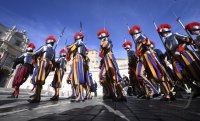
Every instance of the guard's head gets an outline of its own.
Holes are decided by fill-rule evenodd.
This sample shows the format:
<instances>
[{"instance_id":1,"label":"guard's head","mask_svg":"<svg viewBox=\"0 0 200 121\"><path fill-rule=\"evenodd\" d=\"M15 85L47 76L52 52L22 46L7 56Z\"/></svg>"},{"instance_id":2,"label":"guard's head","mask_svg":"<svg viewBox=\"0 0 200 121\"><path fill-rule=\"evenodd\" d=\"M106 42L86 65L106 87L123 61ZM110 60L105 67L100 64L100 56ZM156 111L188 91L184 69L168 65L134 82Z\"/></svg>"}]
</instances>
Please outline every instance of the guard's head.
<instances>
[{"instance_id":1,"label":"guard's head","mask_svg":"<svg viewBox=\"0 0 200 121\"><path fill-rule=\"evenodd\" d=\"M82 40L83 42L84 34L80 32L79 32L78 32L74 35L74 39L75 41Z\"/></svg>"},{"instance_id":2,"label":"guard's head","mask_svg":"<svg viewBox=\"0 0 200 121\"><path fill-rule=\"evenodd\" d=\"M46 37L46 44L49 44L53 46L56 41L57 43L57 41L54 36L51 35L51 37L50 35L47 39Z\"/></svg>"},{"instance_id":3,"label":"guard's head","mask_svg":"<svg viewBox=\"0 0 200 121\"><path fill-rule=\"evenodd\" d=\"M129 34L134 38L136 38L136 36L142 32L141 28L139 27L141 26L136 25L134 26L129 30Z\"/></svg>"},{"instance_id":4,"label":"guard's head","mask_svg":"<svg viewBox=\"0 0 200 121\"><path fill-rule=\"evenodd\" d=\"M166 37L170 32L171 34L171 27L172 29L171 25L167 24L161 24L158 28L157 30L158 32L162 37Z\"/></svg>"},{"instance_id":5,"label":"guard's head","mask_svg":"<svg viewBox=\"0 0 200 121\"><path fill-rule=\"evenodd\" d=\"M109 35L109 31L104 29L102 30L100 30L97 34L98 38L101 40L103 40L108 39Z\"/></svg>"},{"instance_id":6,"label":"guard's head","mask_svg":"<svg viewBox=\"0 0 200 121\"><path fill-rule=\"evenodd\" d=\"M127 50L130 50L132 46L132 44L128 39L127 41L123 43L122 47Z\"/></svg>"},{"instance_id":7,"label":"guard's head","mask_svg":"<svg viewBox=\"0 0 200 121\"><path fill-rule=\"evenodd\" d=\"M185 26L185 29L189 31L192 35L200 35L200 23L198 22L192 22L188 24Z\"/></svg>"},{"instance_id":8,"label":"guard's head","mask_svg":"<svg viewBox=\"0 0 200 121\"><path fill-rule=\"evenodd\" d=\"M33 52L34 48L35 50L35 45L33 43L29 43L26 49L27 52Z\"/></svg>"},{"instance_id":9,"label":"guard's head","mask_svg":"<svg viewBox=\"0 0 200 121\"><path fill-rule=\"evenodd\" d=\"M60 57L66 57L67 53L68 52L64 49L61 49L59 55L60 53Z\"/></svg>"}]
</instances>

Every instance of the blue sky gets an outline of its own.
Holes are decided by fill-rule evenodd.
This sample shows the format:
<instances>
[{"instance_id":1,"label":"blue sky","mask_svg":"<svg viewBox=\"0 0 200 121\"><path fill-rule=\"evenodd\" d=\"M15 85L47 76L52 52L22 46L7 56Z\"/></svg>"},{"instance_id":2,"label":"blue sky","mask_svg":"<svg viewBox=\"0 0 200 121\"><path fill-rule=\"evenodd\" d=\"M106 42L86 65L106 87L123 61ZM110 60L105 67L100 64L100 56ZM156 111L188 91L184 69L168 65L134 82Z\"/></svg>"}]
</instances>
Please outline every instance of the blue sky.
<instances>
[{"instance_id":1,"label":"blue sky","mask_svg":"<svg viewBox=\"0 0 200 121\"><path fill-rule=\"evenodd\" d=\"M50 35L54 35L57 39L63 27L67 27L63 37L58 45L57 52L64 47L65 40L68 38L68 44L73 43L73 35L80 30L79 24L81 20L83 24L83 31L86 35L85 40L89 49L95 49L99 50L100 41L98 39L96 34L98 30L103 29L105 19L106 27L110 32L110 37L114 44L113 50L116 58L127 58L126 52L121 46L124 41L124 35L127 39L132 41L131 37L128 33L127 28L125 24L127 23L131 26L136 25L136 24L141 26L143 33L156 43L156 47L164 51L162 44L155 29L153 25L152 20L153 19L158 23L156 24L168 23L173 26L173 31L184 33L180 26L176 21L171 11L175 11L177 15L181 16L182 20L185 24L189 22L196 21L200 22L200 7L199 9L200 1L198 0L1 0L0 9L0 23L1 23L8 27L13 27L11 26L16 25L19 30L25 29L31 41L35 43L37 48L43 45L46 37Z\"/></svg>"}]
</instances>

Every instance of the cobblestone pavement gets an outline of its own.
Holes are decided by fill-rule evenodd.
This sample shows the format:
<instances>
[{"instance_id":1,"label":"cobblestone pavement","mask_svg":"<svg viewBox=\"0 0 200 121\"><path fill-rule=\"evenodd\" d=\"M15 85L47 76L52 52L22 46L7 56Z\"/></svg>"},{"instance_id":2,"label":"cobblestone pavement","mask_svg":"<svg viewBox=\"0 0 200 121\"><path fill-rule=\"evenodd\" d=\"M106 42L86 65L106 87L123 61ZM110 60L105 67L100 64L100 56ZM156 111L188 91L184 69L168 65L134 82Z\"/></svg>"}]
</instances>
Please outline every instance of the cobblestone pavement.
<instances>
[{"instance_id":1,"label":"cobblestone pavement","mask_svg":"<svg viewBox=\"0 0 200 121\"><path fill-rule=\"evenodd\" d=\"M26 120L35 121L45 121L49 120L56 121L200 121L200 98L195 99L191 100L185 99L178 99L173 102L168 102L160 101L158 98L149 100L142 99L138 99L135 97L127 97L127 102L113 102L110 100L103 101L101 97L94 98L90 100L83 102L78 103L72 102L68 99L63 97L60 101L54 102L49 100L50 97L43 97L42 102L35 104L30 104L26 101L28 96L20 97L17 99L9 99L4 95L0 95L0 121L28 121Z\"/></svg>"}]
</instances>

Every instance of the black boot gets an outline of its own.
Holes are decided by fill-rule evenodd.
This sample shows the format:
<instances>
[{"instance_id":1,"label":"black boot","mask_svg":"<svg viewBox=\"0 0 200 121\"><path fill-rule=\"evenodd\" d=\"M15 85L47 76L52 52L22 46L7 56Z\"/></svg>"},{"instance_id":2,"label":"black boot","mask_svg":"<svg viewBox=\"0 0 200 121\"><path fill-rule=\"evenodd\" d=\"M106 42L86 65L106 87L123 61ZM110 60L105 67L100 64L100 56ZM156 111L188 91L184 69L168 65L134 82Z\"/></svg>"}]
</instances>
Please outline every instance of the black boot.
<instances>
[{"instance_id":1,"label":"black boot","mask_svg":"<svg viewBox=\"0 0 200 121\"><path fill-rule=\"evenodd\" d=\"M31 95L30 94L29 98L33 98L37 95L35 94Z\"/></svg>"},{"instance_id":2,"label":"black boot","mask_svg":"<svg viewBox=\"0 0 200 121\"><path fill-rule=\"evenodd\" d=\"M34 99L29 99L28 102L31 103L39 103L41 99L40 98L41 93L42 85L37 85L35 95L33 98Z\"/></svg>"},{"instance_id":3,"label":"black boot","mask_svg":"<svg viewBox=\"0 0 200 121\"><path fill-rule=\"evenodd\" d=\"M6 97L8 98L18 98L19 92L19 87L15 86L15 90L14 91L11 95L11 96Z\"/></svg>"},{"instance_id":4,"label":"black boot","mask_svg":"<svg viewBox=\"0 0 200 121\"><path fill-rule=\"evenodd\" d=\"M161 94L157 93L158 94L154 94L153 97L154 98L161 96Z\"/></svg>"},{"instance_id":5,"label":"black boot","mask_svg":"<svg viewBox=\"0 0 200 121\"><path fill-rule=\"evenodd\" d=\"M59 95L55 95L51 98L49 99L53 101L58 101L59 99Z\"/></svg>"},{"instance_id":6,"label":"black boot","mask_svg":"<svg viewBox=\"0 0 200 121\"><path fill-rule=\"evenodd\" d=\"M171 101L175 101L176 99L172 92L169 93L170 99Z\"/></svg>"},{"instance_id":7,"label":"black boot","mask_svg":"<svg viewBox=\"0 0 200 121\"><path fill-rule=\"evenodd\" d=\"M50 98L50 100L54 100L56 96L55 94L54 96Z\"/></svg>"},{"instance_id":8,"label":"black boot","mask_svg":"<svg viewBox=\"0 0 200 121\"><path fill-rule=\"evenodd\" d=\"M18 98L18 96L16 97L14 94L14 92L9 96L7 98Z\"/></svg>"}]
</instances>

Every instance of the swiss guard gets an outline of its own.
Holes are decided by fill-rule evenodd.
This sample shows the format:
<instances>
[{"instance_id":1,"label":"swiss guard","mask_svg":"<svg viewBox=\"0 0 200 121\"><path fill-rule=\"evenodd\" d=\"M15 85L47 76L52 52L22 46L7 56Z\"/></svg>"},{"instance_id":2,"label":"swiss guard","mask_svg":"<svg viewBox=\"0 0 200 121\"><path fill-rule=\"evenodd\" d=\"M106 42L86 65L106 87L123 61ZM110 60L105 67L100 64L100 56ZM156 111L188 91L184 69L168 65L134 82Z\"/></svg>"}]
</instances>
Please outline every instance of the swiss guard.
<instances>
[{"instance_id":1,"label":"swiss guard","mask_svg":"<svg viewBox=\"0 0 200 121\"><path fill-rule=\"evenodd\" d=\"M127 52L128 58L128 71L130 82L130 84L133 88L138 98L144 96L145 94L144 85L142 81L137 80L136 75L136 66L138 61L138 57L135 52L136 51L134 51L130 48L132 48L132 43L129 41L125 41L122 46Z\"/></svg>"},{"instance_id":2,"label":"swiss guard","mask_svg":"<svg viewBox=\"0 0 200 121\"><path fill-rule=\"evenodd\" d=\"M75 42L69 46L67 47L68 51L68 58L73 57L72 59L72 63L71 78L71 83L73 83L73 89L75 89L75 94L77 91L78 95L76 99L75 100L75 101L80 102L80 101L84 101L83 88L86 82L85 77L86 76L85 69L85 63L86 51L86 47L83 41L84 35L82 32L77 32L74 36L74 38Z\"/></svg>"},{"instance_id":3,"label":"swiss guard","mask_svg":"<svg viewBox=\"0 0 200 121\"><path fill-rule=\"evenodd\" d=\"M108 31L104 29L105 30L100 30L97 34L98 37L101 41L100 50L100 54L99 54L102 59L100 65L100 73L99 78L100 76L100 82L103 87L103 91L104 95L103 94L103 99L111 99L119 101L126 101L126 97L124 96L121 84L121 81L122 79L120 75L118 66L116 60L112 51L112 46L113 48L112 41L107 37L109 37L109 33Z\"/></svg>"},{"instance_id":4,"label":"swiss guard","mask_svg":"<svg viewBox=\"0 0 200 121\"><path fill-rule=\"evenodd\" d=\"M171 60L173 66L174 72L175 70L176 75L180 81L182 81L192 88L192 97L194 98L200 95L200 87L193 83L193 81L198 82L200 81L200 75L199 77L200 68L200 64L198 59L191 50L189 50L187 46L189 45L193 45L195 43L192 39L188 37L177 33L173 33L171 30L171 26L168 24L161 24L158 28L157 30L164 40L165 46L167 50L166 53L171 56L169 57L165 57L169 60ZM190 28L189 26L188 29Z\"/></svg>"},{"instance_id":5,"label":"swiss guard","mask_svg":"<svg viewBox=\"0 0 200 121\"><path fill-rule=\"evenodd\" d=\"M40 102L41 97L40 99L41 94L42 86L43 85L45 84L45 80L49 74L53 67L53 65L55 61L55 50L53 48L54 44L56 41L55 37L53 36L49 36L46 40L46 45L45 45L41 47L36 51L34 56L38 58L40 58L39 65L36 77L36 83L35 81L36 88L34 96L32 96L32 99L28 100L30 103L35 103Z\"/></svg>"},{"instance_id":6,"label":"swiss guard","mask_svg":"<svg viewBox=\"0 0 200 121\"><path fill-rule=\"evenodd\" d=\"M185 29L191 33L189 34L196 35L196 40L195 38L194 43L197 50L198 48L198 54L200 57L200 23L198 22L193 22L189 23L189 24L185 26Z\"/></svg>"},{"instance_id":7,"label":"swiss guard","mask_svg":"<svg viewBox=\"0 0 200 121\"><path fill-rule=\"evenodd\" d=\"M53 80L51 85L54 89L55 90L55 94L51 99L51 100L56 101L59 99L59 90L62 86L62 81L64 74L66 71L66 66L67 62L66 58L67 52L65 49L61 49L59 55L60 53L60 56L56 62L55 63L55 68L56 68Z\"/></svg>"},{"instance_id":8,"label":"swiss guard","mask_svg":"<svg viewBox=\"0 0 200 121\"><path fill-rule=\"evenodd\" d=\"M159 95L158 91L154 86L151 81L152 78L154 81L154 83L158 83L159 84L163 87L164 91L164 94L161 100L169 101L170 100L174 100L174 98L172 92L170 91L167 78L161 66L158 58L154 53L154 51L150 48L151 44L151 42L146 36L141 33L141 29L138 25L134 26L129 30L130 35L132 36L133 40L135 43L136 54L139 56L139 61L136 68L136 72L137 78L145 83L148 92L146 92L147 94L147 99L149 99L151 97L155 97Z\"/></svg>"},{"instance_id":9,"label":"swiss guard","mask_svg":"<svg viewBox=\"0 0 200 121\"><path fill-rule=\"evenodd\" d=\"M11 96L7 97L10 98L18 98L19 93L19 89L22 84L26 81L29 75L33 73L33 68L34 70L33 63L33 50L35 49L35 45L33 43L29 43L26 49L26 52L24 53L20 56L14 60L14 63L12 67L12 70L16 69L16 66L19 64L21 64L18 68L14 77L13 84L14 91Z\"/></svg>"}]
</instances>

